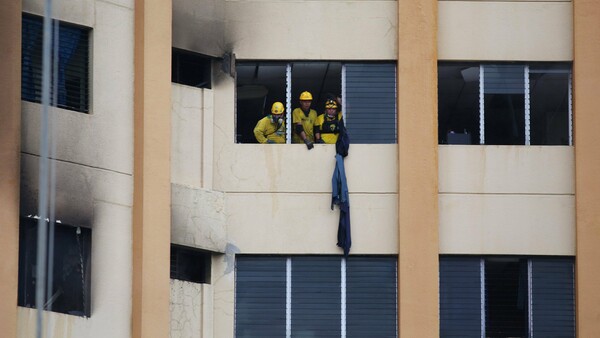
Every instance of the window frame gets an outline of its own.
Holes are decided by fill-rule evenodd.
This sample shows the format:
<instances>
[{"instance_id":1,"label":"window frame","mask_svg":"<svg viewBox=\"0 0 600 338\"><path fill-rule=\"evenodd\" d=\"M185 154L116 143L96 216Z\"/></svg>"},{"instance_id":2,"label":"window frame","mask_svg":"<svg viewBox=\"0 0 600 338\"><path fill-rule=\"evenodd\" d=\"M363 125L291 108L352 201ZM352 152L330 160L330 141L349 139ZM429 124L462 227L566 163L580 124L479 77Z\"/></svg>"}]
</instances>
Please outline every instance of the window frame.
<instances>
[{"instance_id":1,"label":"window frame","mask_svg":"<svg viewBox=\"0 0 600 338\"><path fill-rule=\"evenodd\" d=\"M523 66L524 106L524 127L521 131L524 139L523 143L513 145L531 146L531 97L530 74L541 73L549 74L551 73L567 75L567 106L568 111L567 115L568 142L567 146L573 146L573 110L572 67L572 62L462 62L446 61L440 60L438 63L438 69L443 66L460 65L475 67L479 69L477 80L479 87L478 98L478 123L479 141L473 140L469 143L457 142L443 142L444 137L440 134L438 144L457 144L490 145L500 145L495 143L486 144L486 121L486 112L485 106L486 102L485 97L487 93L485 89L485 68L497 66ZM441 120L440 109L438 112L438 128L443 131ZM553 66L558 66L558 69L551 69ZM542 146L550 146L554 144L545 144ZM545 71L538 69L546 67ZM438 92L438 98L442 94ZM463 135L459 130L458 134ZM448 127L448 124L443 125Z\"/></svg>"},{"instance_id":2,"label":"window frame","mask_svg":"<svg viewBox=\"0 0 600 338\"><path fill-rule=\"evenodd\" d=\"M292 124L292 110L298 106L297 102L298 98L294 96L307 88L296 88L294 84L294 65L327 63L328 64L340 64L339 90L322 90L316 93L308 89L313 95L314 99L310 108L316 110L318 115L324 112L322 106L326 94L341 95L341 112L347 127L349 119L352 119L352 109L346 109L348 101L347 86L347 65L376 65L381 64L385 65L389 64L394 66L394 72L392 76L394 80L394 133L392 142L369 142L369 144L382 143L393 144L397 144L397 97L396 89L397 85L397 66L395 62L391 60L369 61L360 61L309 60L297 61L275 60L236 60L236 67L247 64L264 65L279 65L285 67L284 74L282 74L285 85L285 89L279 101L285 104L286 144L291 144L294 131ZM240 73L236 68L236 92L235 127L235 143L255 143L253 142L242 142L239 137L240 133L240 120L239 116L240 110L239 94L240 82ZM275 100L267 101L265 95L265 105L262 113L255 123L270 111L270 106ZM352 135L352 128L348 128L349 135ZM351 137L351 143L363 143L361 142L356 142L356 137L353 142Z\"/></svg>"},{"instance_id":3,"label":"window frame","mask_svg":"<svg viewBox=\"0 0 600 338\"><path fill-rule=\"evenodd\" d=\"M378 332L370 331L373 337L390 337L389 330L393 330L396 336L398 335L397 306L398 302L397 287L397 257L388 255L351 256L347 257L335 255L236 255L235 266L235 302L234 336L239 336L241 328L239 322L242 315L247 327L249 320L249 312L242 313L241 305L247 312L249 308L261 315L266 314L255 304L247 301L248 295L261 298L260 304L276 304L268 307L269 311L276 305L281 313L269 315L269 322L265 323L265 316L254 318L251 322L260 324L270 329L277 328L277 334L287 337L291 337L299 333L293 331L297 322L294 318L294 314L299 315L301 311L293 311L295 306L312 314L308 305L324 302L329 304L327 297L340 297L333 302L337 312L330 314L339 316L338 331L341 337L352 337L364 335L363 329L354 322L346 321L358 317L382 315L370 313L371 311L382 312L382 306L393 312L393 316L386 312L387 317L378 322ZM369 313L365 314L364 302L388 300L391 288L395 298L393 304L380 304L375 311L372 306L368 306ZM372 277L379 278L379 283L375 289L381 294L365 297L360 291L373 291L361 287L367 283L371 289ZM324 292L319 283L325 283L330 290L332 285L338 286L333 292ZM334 263L334 274L339 273L336 279L331 279L331 269L322 270ZM244 271L240 271L240 261L253 265L251 270L247 265ZM294 303L299 297L305 300L302 304ZM310 293L309 289L319 289L318 293ZM259 285L263 287L262 291L255 289ZM371 260L379 260L378 264L373 264ZM320 268L326 275L318 274ZM241 279L248 284L244 285L240 284ZM253 331L258 335L267 333ZM246 295L242 304L241 295ZM390 283L392 277L394 281L392 287ZM262 293L266 293L270 296L266 298ZM391 274L390 266L393 270L393 278ZM270 294L275 289L279 292ZM265 285L264 279L270 285ZM388 291L382 291L386 286ZM308 298L302 298L303 293ZM311 304L311 299L317 302ZM322 279L328 274L329 278ZM253 328L243 327L247 330ZM263 275L266 270L268 275ZM388 321L393 320L393 325Z\"/></svg>"},{"instance_id":4,"label":"window frame","mask_svg":"<svg viewBox=\"0 0 600 338\"><path fill-rule=\"evenodd\" d=\"M51 67L60 69L51 69L52 77L50 87L50 105L63 109L87 114L91 113L92 94L91 77L91 68L92 28L56 19L51 19L52 34L51 49ZM43 39L43 17L29 13L23 12L22 17L22 54L21 75L22 79L21 88L21 100L36 103L41 103ZM78 35L77 40L74 46L61 44L61 39L69 39L69 34L73 35L76 31ZM67 90L74 87L68 82L78 78L84 81L83 85L73 86L78 90ZM41 30L33 33L35 35L24 35L36 26L41 26ZM72 60L74 56L84 58L80 61ZM65 63L60 62L66 58ZM54 47L58 43L58 49ZM71 104L76 101L80 103ZM54 34L58 31L58 36ZM69 53L67 48L71 48Z\"/></svg>"},{"instance_id":5,"label":"window frame","mask_svg":"<svg viewBox=\"0 0 600 338\"><path fill-rule=\"evenodd\" d=\"M440 295L440 337L454 337L456 333L454 327L455 323L462 323L461 327L466 325L464 321L468 321L472 324L468 327L473 328L473 318L466 315L473 315L473 304L467 304L467 300L473 302L473 294L478 293L480 297L479 316L479 322L480 330L477 336L483 338L489 336L487 324L488 310L488 299L487 266L486 262L494 260L507 260L526 261L526 265L517 278L519 283L526 279L527 298L525 299L527 306L525 324L528 337L534 337L535 330L538 324L533 318L538 318L542 323L544 318L534 317L537 313L534 306L544 299L534 297L534 293L539 294L539 289L543 292L550 284L545 283L537 284L543 277L544 272L533 272L545 264L569 263L561 267L571 270L571 289L562 289L560 296L571 296L570 302L571 308L566 311L572 311L573 317L570 327L568 323L563 329L573 328L575 334L575 318L576 314L574 293L575 289L575 260L573 256L539 256L475 255L451 255L445 254L439 256L440 262L440 279L439 283ZM476 262L479 270L479 291L473 289L472 284L476 284L473 278L473 268ZM466 276L466 280L456 280L457 276ZM456 299L466 306L458 308ZM474 333L471 329L469 337L475 337ZM453 264L462 260L462 265ZM526 268L526 277L521 275ZM444 261L453 263L444 265ZM454 309L449 312L445 309ZM552 268L556 269L556 265Z\"/></svg>"},{"instance_id":6,"label":"window frame","mask_svg":"<svg viewBox=\"0 0 600 338\"><path fill-rule=\"evenodd\" d=\"M87 318L91 317L91 295L92 289L91 285L92 259L92 230L86 227L69 225L59 222L41 221L38 216L20 217L19 256L18 306L36 308L35 276L36 272L38 227L43 223L48 229L48 233L46 249L46 270L57 271L63 271L62 275L46 272L46 290L44 290L44 310ZM70 238L67 232L76 231L77 249L79 253L78 263L69 265L66 261L72 247L57 246L56 243L69 243ZM73 301L74 296L81 296L81 303L76 303L74 308L65 302ZM80 275L75 276L76 281L69 279L65 281L65 274L70 278L74 276L75 264L80 270ZM81 285L81 293L76 293L73 284L69 288L67 283L74 283L78 286ZM64 303L59 303L60 309L52 306L58 299ZM70 292L61 292L66 284ZM69 295L70 299L61 299L62 295ZM54 295L47 294L51 288ZM54 283L57 279L60 283Z\"/></svg>"}]
</instances>

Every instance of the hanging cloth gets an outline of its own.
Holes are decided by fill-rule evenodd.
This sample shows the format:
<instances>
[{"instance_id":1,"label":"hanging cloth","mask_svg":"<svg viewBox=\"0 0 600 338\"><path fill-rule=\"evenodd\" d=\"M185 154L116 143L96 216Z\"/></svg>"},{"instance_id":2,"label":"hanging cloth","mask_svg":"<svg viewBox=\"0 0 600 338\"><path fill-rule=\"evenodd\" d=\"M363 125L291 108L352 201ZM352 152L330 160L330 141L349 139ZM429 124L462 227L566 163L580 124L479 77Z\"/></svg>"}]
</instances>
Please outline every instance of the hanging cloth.
<instances>
[{"instance_id":1,"label":"hanging cloth","mask_svg":"<svg viewBox=\"0 0 600 338\"><path fill-rule=\"evenodd\" d=\"M348 256L350 250L351 244L349 197L343 158L341 154L336 154L336 164L332 178L332 198L331 209L334 210L334 205L338 205L340 210L340 214L337 237L337 246L343 248L344 255Z\"/></svg>"}]
</instances>

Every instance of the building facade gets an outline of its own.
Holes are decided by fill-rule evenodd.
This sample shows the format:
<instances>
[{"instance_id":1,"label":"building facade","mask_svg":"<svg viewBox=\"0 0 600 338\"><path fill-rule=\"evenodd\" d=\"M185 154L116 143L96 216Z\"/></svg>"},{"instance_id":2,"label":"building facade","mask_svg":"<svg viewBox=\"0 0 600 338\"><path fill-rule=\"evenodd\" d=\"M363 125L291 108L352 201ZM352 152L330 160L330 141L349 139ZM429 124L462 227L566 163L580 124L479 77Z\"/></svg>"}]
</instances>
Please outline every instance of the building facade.
<instances>
[{"instance_id":1,"label":"building facade","mask_svg":"<svg viewBox=\"0 0 600 338\"><path fill-rule=\"evenodd\" d=\"M55 276L47 297L43 320L46 337L268 337L547 337L550 331L565 337L599 337L599 305L600 212L595 203L600 193L600 162L596 89L600 83L600 5L594 1L427 1L86 0L55 3L53 17L59 25L55 69L57 73L48 122L52 141L49 154L55 188L51 203L56 226ZM0 251L5 259L0 265L0 331L8 337L33 337L36 331L34 243L38 231L40 166L44 163L41 78L44 2L27 0L6 5L0 14L1 68L0 95L3 105L0 150ZM313 93L313 108L322 114L325 95L338 94L351 141L350 155L344 160L350 199L352 245L348 258L336 244L340 210L331 206L335 146L291 144L291 113L304 89ZM252 129L276 100L285 103L287 144L257 144Z\"/></svg>"}]
</instances>

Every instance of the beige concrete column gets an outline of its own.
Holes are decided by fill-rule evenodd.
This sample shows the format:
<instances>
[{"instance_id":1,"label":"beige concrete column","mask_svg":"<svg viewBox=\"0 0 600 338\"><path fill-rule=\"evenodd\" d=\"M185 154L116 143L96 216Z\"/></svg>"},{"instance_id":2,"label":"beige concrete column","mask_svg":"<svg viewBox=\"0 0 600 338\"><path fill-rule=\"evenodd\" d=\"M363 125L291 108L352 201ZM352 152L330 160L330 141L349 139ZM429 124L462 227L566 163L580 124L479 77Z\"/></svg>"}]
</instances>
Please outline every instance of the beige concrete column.
<instances>
[{"instance_id":1,"label":"beige concrete column","mask_svg":"<svg viewBox=\"0 0 600 338\"><path fill-rule=\"evenodd\" d=\"M170 166L171 56L172 4L170 0L135 0L134 119L134 193L133 216L133 284L132 337L137 338L168 337L170 333L169 327L170 315L169 308L170 286L169 282L170 250Z\"/></svg>"},{"instance_id":2,"label":"beige concrete column","mask_svg":"<svg viewBox=\"0 0 600 338\"><path fill-rule=\"evenodd\" d=\"M596 0L573 0L574 30L573 97L574 105L575 185L576 207L576 313L578 337L600 337L600 208L600 97L598 93L600 86L600 68L597 64L600 60L600 2Z\"/></svg>"},{"instance_id":3,"label":"beige concrete column","mask_svg":"<svg viewBox=\"0 0 600 338\"><path fill-rule=\"evenodd\" d=\"M0 317L0 332L3 337L16 337L17 317L18 263L19 223L20 157L21 98L21 1L5 1L0 12L0 61L0 135L0 258Z\"/></svg>"},{"instance_id":4,"label":"beige concrete column","mask_svg":"<svg viewBox=\"0 0 600 338\"><path fill-rule=\"evenodd\" d=\"M437 0L414 1L410 0L398 0L398 105L399 231L399 279L398 283L399 319L399 337L404 338L418 337L422 338L439 336L438 302L438 255L439 251L438 234L438 219L437 94Z\"/></svg>"}]
</instances>

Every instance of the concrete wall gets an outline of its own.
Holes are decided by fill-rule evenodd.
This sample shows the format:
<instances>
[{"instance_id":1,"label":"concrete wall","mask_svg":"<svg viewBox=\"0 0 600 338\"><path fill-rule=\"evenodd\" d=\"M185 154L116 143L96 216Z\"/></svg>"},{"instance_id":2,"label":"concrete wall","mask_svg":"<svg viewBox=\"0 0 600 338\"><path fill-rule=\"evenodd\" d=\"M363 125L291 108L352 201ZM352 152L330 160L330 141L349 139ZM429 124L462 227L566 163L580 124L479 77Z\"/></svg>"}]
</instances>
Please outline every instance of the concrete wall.
<instances>
[{"instance_id":1,"label":"concrete wall","mask_svg":"<svg viewBox=\"0 0 600 338\"><path fill-rule=\"evenodd\" d=\"M51 109L50 113L55 143L54 162L57 182L56 217L65 223L92 228L91 318L83 318L54 313L45 314L46 324L50 326L50 337L131 337L131 271L132 267L131 244L133 141L133 1L98 1L57 2L54 13L61 20L91 27L90 115L62 109ZM39 150L40 105L23 101L21 212L25 214L37 214L37 189ZM18 337L31 337L35 329L35 317L33 309L19 308ZM43 15L43 0L25 0L22 10L39 15Z\"/></svg>"},{"instance_id":2,"label":"concrete wall","mask_svg":"<svg viewBox=\"0 0 600 338\"><path fill-rule=\"evenodd\" d=\"M170 311L171 315L170 330L170 338L196 338L213 337L212 323L213 313L213 289L211 285L207 284L200 284L177 280L171 280L170 286L171 290L170 299Z\"/></svg>"},{"instance_id":3,"label":"concrete wall","mask_svg":"<svg viewBox=\"0 0 600 338\"><path fill-rule=\"evenodd\" d=\"M442 60L478 60L521 61L525 60L540 61L569 61L573 59L572 44L573 10L571 1L439 1L438 58Z\"/></svg>"},{"instance_id":4,"label":"concrete wall","mask_svg":"<svg viewBox=\"0 0 600 338\"><path fill-rule=\"evenodd\" d=\"M440 146L439 157L440 245L440 254L498 254L575 255L574 165L574 147L552 146L453 146Z\"/></svg>"},{"instance_id":5,"label":"concrete wall","mask_svg":"<svg viewBox=\"0 0 600 338\"><path fill-rule=\"evenodd\" d=\"M225 31L226 45L241 59L278 59L339 60L397 59L397 1L225 1L225 14L226 20Z\"/></svg>"},{"instance_id":6,"label":"concrete wall","mask_svg":"<svg viewBox=\"0 0 600 338\"><path fill-rule=\"evenodd\" d=\"M226 52L230 50L230 46L226 43L225 36L225 6L226 2L221 0L177 0L173 7L173 32L172 30L173 47L189 50L211 56L220 57Z\"/></svg>"}]
</instances>

